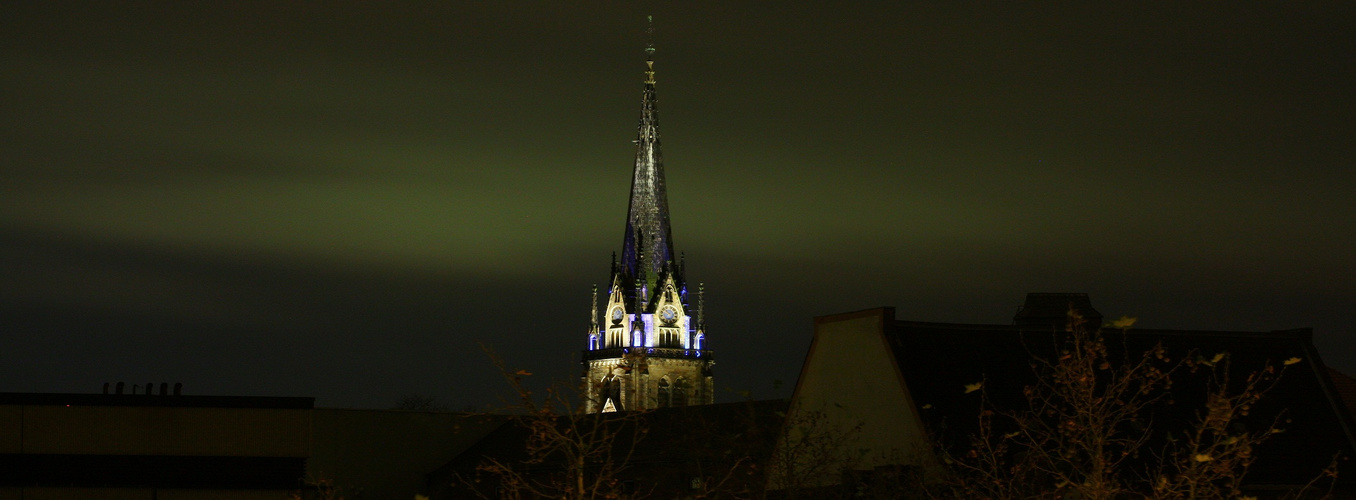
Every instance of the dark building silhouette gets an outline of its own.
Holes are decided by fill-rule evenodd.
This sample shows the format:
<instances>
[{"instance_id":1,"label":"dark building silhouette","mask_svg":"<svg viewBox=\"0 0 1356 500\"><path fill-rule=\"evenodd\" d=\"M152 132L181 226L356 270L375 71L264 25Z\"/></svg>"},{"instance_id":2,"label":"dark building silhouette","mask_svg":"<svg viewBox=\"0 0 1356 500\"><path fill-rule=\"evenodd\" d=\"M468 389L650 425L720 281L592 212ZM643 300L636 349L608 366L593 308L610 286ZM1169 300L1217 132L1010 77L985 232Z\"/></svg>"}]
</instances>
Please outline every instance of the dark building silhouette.
<instances>
[{"instance_id":1,"label":"dark building silhouette","mask_svg":"<svg viewBox=\"0 0 1356 500\"><path fill-rule=\"evenodd\" d=\"M789 418L800 418L812 412L824 412L840 429L861 424L859 438L845 448L864 451L862 468L905 466L922 470L939 459L933 455L933 438L954 449L964 449L977 428L981 399L975 391L982 387L991 407L1015 409L1025 406L1024 387L1034 384L1033 355L1052 360L1058 355L1059 339L1066 334L1071 308L1096 326L1103 321L1086 294L1030 294L1010 325L939 323L897 320L893 308L881 308L815 318L815 335L797 383ZM1282 491L1299 487L1316 478L1334 456L1352 457L1356 446L1350 398L1356 397L1356 382L1327 368L1312 342L1312 330L1300 329L1259 332L1108 328L1102 330L1112 360L1124 353L1143 353L1161 344L1170 357L1204 356L1207 360L1219 353L1228 353L1228 374L1235 382L1266 366L1286 369L1274 388L1238 424L1242 429L1265 430L1277 415L1284 415L1284 431L1260 446L1245 483L1255 491ZM1154 407L1154 421L1160 426L1192 421L1205 403L1208 371L1182 374L1171 390L1170 403ZM840 484L846 477L830 474L816 480L827 487ZM1149 447L1161 445L1167 433L1159 432Z\"/></svg>"},{"instance_id":2,"label":"dark building silhouette","mask_svg":"<svg viewBox=\"0 0 1356 500\"><path fill-rule=\"evenodd\" d=\"M444 464L503 422L503 418L442 412L316 409L311 398L70 394L34 394L0 393L0 499L39 498L66 499L288 499L309 489L308 483L323 481L340 488L350 498L411 498L424 491L427 473Z\"/></svg>"}]
</instances>

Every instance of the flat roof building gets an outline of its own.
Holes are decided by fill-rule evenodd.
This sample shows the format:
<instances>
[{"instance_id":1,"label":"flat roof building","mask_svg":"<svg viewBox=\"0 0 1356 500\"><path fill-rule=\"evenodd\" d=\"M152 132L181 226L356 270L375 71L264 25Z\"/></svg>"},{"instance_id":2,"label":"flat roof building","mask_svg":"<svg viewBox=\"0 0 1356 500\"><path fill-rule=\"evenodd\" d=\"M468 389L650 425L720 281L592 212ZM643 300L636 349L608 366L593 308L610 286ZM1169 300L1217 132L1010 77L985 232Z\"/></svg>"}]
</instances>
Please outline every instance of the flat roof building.
<instances>
[{"instance_id":1,"label":"flat roof building","mask_svg":"<svg viewBox=\"0 0 1356 500\"><path fill-rule=\"evenodd\" d=\"M322 482L350 497L408 499L424 491L428 472L440 467L503 422L499 417L444 412L381 410L316 409L312 397L264 397L0 393L0 500L17 499L290 499Z\"/></svg>"}]
</instances>

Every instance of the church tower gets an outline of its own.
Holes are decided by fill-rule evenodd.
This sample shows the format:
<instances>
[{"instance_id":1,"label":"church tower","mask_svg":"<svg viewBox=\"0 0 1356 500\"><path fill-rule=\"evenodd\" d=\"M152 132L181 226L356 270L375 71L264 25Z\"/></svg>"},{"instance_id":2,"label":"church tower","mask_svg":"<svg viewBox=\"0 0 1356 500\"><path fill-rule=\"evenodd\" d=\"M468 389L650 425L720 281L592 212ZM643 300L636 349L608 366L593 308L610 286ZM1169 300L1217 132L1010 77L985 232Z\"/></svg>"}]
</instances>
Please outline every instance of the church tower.
<instances>
[{"instance_id":1,"label":"church tower","mask_svg":"<svg viewBox=\"0 0 1356 500\"><path fill-rule=\"evenodd\" d=\"M620 411L713 403L712 352L706 348L705 327L702 315L702 286L698 286L695 305L691 301L685 277L685 264L681 255L675 260L660 144L652 44L647 47L646 69L628 213L620 262L613 254L611 278L601 305L601 324L599 320L598 290L595 285L587 348L582 355L585 412Z\"/></svg>"}]
</instances>

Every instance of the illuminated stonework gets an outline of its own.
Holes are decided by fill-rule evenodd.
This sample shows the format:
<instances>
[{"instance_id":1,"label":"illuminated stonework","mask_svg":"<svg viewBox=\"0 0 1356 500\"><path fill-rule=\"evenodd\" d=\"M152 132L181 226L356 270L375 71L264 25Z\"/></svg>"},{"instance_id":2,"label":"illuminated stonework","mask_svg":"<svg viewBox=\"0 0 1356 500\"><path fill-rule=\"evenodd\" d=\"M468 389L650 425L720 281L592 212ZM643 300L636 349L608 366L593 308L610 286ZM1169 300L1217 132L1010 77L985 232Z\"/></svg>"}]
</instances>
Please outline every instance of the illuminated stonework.
<instances>
[{"instance_id":1,"label":"illuminated stonework","mask_svg":"<svg viewBox=\"0 0 1356 500\"><path fill-rule=\"evenodd\" d=\"M690 303L685 278L685 264L681 256L675 263L660 146L653 63L653 46L647 49L646 74L626 230L620 263L613 257L611 279L600 311L595 287L587 349L582 354L585 412L597 412L612 408L619 411L713 403L712 352L706 348L705 329L701 311L703 290L698 286L696 305Z\"/></svg>"}]
</instances>

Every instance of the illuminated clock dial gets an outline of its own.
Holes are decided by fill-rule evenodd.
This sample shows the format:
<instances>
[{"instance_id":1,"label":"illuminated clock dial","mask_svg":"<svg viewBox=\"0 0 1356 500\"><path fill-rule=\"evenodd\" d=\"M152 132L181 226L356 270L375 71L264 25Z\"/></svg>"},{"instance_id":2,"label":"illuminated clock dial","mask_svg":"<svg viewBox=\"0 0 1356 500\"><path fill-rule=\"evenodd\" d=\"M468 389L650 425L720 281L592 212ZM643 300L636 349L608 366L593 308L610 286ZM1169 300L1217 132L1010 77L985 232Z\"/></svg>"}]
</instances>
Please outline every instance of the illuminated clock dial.
<instances>
[{"instance_id":1,"label":"illuminated clock dial","mask_svg":"<svg viewBox=\"0 0 1356 500\"><path fill-rule=\"evenodd\" d=\"M613 309L611 317L614 324L620 323L624 314L622 309L618 308Z\"/></svg>"},{"instance_id":2,"label":"illuminated clock dial","mask_svg":"<svg viewBox=\"0 0 1356 500\"><path fill-rule=\"evenodd\" d=\"M665 307L661 313L661 317L664 322L670 324L676 322L677 316L677 311L672 307Z\"/></svg>"}]
</instances>

